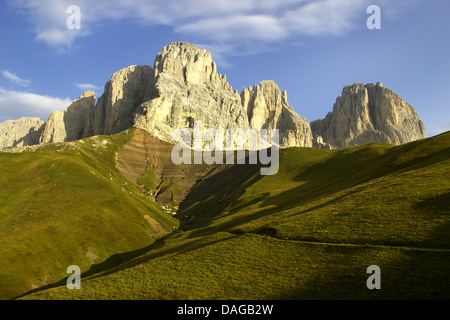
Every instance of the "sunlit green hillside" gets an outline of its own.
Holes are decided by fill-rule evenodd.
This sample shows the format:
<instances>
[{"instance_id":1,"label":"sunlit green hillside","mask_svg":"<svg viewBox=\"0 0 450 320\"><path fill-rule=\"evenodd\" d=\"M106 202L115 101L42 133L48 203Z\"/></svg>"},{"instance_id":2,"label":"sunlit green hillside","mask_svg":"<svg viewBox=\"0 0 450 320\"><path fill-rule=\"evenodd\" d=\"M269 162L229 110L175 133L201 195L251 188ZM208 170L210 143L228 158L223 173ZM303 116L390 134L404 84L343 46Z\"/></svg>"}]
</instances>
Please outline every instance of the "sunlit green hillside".
<instances>
[{"instance_id":1,"label":"sunlit green hillside","mask_svg":"<svg viewBox=\"0 0 450 320\"><path fill-rule=\"evenodd\" d=\"M131 131L113 136L100 136L69 143L49 144L18 153L0 151L0 298L11 298L38 287L56 282L68 276L66 272L68 266L75 264L84 272L90 269L93 264L101 263L112 255L138 249L149 245L156 239L178 227L178 221L160 209L160 205L143 196L140 190L121 175L115 166L115 151L129 139Z\"/></svg>"},{"instance_id":2,"label":"sunlit green hillside","mask_svg":"<svg viewBox=\"0 0 450 320\"><path fill-rule=\"evenodd\" d=\"M69 290L64 286L38 292L24 297L30 299L335 299L450 299L450 209L450 132L435 137L395 147L387 144L373 144L332 151L304 148L281 149L279 173L273 176L262 176L258 173L230 192L219 191L176 216L181 222L180 230L164 237L123 263L82 278L82 290ZM367 269L371 265L377 265L381 268L382 290L369 290L366 285Z\"/></svg>"}]
</instances>

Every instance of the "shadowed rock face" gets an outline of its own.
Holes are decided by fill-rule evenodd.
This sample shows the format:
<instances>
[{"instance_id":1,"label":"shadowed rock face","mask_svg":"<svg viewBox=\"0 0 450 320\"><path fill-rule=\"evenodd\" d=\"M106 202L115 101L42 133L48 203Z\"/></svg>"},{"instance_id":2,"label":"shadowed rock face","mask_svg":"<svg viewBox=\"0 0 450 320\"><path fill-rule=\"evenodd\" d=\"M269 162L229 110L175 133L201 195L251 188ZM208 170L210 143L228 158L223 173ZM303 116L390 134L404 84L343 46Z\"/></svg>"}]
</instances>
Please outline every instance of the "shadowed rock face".
<instances>
[{"instance_id":1,"label":"shadowed rock face","mask_svg":"<svg viewBox=\"0 0 450 320\"><path fill-rule=\"evenodd\" d=\"M153 72L151 66L130 66L119 71L113 74L109 82L106 83L103 95L98 100L96 105L90 113L84 128L83 137L88 137L93 135L118 133L132 127L133 121L133 114L138 106L145 101L146 97L152 94L153 80Z\"/></svg>"},{"instance_id":2,"label":"shadowed rock face","mask_svg":"<svg viewBox=\"0 0 450 320\"><path fill-rule=\"evenodd\" d=\"M44 128L39 140L39 143L72 141L79 139L83 136L83 131L89 116L89 115L95 104L95 96L93 91L87 91L76 100L63 112L57 111L53 112L45 124Z\"/></svg>"},{"instance_id":3,"label":"shadowed rock face","mask_svg":"<svg viewBox=\"0 0 450 320\"><path fill-rule=\"evenodd\" d=\"M32 145L39 143L39 138L42 132L44 123L38 118L24 117L17 120L8 120L0 124L0 149L16 147L22 147Z\"/></svg>"},{"instance_id":4,"label":"shadowed rock face","mask_svg":"<svg viewBox=\"0 0 450 320\"><path fill-rule=\"evenodd\" d=\"M26 124L22 121L3 123L3 132L0 136L0 148L50 142L70 141L96 135L117 133L133 127L146 130L163 141L172 142L173 129L192 128L195 121L201 121L204 129L217 129L222 132L228 129L269 129L279 129L280 147L301 147L340 148L362 143L379 142L401 144L425 137L425 128L412 107L387 88L383 88L381 84L355 84L344 88L341 97L337 98L333 111L324 119L310 123L289 105L286 91L282 91L274 81L263 81L258 85L244 89L240 94L227 82L225 76L217 73L217 68L209 51L200 49L186 42L175 42L166 46L155 58L153 68L149 66L130 66L115 73L105 85L104 92L97 102L93 92L86 92L63 112L55 111L43 126Z\"/></svg>"},{"instance_id":5,"label":"shadowed rock face","mask_svg":"<svg viewBox=\"0 0 450 320\"><path fill-rule=\"evenodd\" d=\"M342 95L338 97L332 111L323 119L310 122L314 137L314 147L335 148L341 148L361 144L376 142L383 142L397 145L424 138L426 137L424 124L411 106L391 90L382 86L380 82L375 85L359 83L344 87Z\"/></svg>"},{"instance_id":6,"label":"shadowed rock face","mask_svg":"<svg viewBox=\"0 0 450 320\"><path fill-rule=\"evenodd\" d=\"M133 114L137 106L144 102L146 96L151 94L153 76L151 67L147 66L130 66L119 71L113 74L109 81L105 85L104 93L97 102L93 91L89 91L84 93L76 100L63 112L57 111L53 112L45 124L42 135L39 140L40 143L71 141L86 137L97 135L118 133L132 127L132 123Z\"/></svg>"},{"instance_id":7,"label":"shadowed rock face","mask_svg":"<svg viewBox=\"0 0 450 320\"><path fill-rule=\"evenodd\" d=\"M312 147L312 134L309 123L305 118L296 113L287 100L287 93L285 89L282 93L275 81L262 81L259 86L257 85L250 89L245 88L241 94L242 105L246 110L251 128L258 129L280 129L280 145L284 147L297 146Z\"/></svg>"}]
</instances>

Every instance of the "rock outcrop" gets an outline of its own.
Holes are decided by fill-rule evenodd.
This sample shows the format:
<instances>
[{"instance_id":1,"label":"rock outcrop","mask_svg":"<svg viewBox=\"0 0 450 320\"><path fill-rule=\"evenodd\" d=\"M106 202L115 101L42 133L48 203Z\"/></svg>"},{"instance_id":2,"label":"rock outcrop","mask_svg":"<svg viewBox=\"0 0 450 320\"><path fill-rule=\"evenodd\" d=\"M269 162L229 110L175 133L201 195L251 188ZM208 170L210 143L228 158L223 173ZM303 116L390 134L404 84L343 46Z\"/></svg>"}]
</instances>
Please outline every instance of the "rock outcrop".
<instances>
[{"instance_id":1,"label":"rock outcrop","mask_svg":"<svg viewBox=\"0 0 450 320\"><path fill-rule=\"evenodd\" d=\"M82 138L85 126L87 122L89 115L95 104L95 94L91 90L83 94L76 100L64 111L56 111L51 114L45 125L39 141L40 143L72 141Z\"/></svg>"},{"instance_id":2,"label":"rock outcrop","mask_svg":"<svg viewBox=\"0 0 450 320\"><path fill-rule=\"evenodd\" d=\"M133 65L116 72L105 85L104 92L97 101L93 92L86 92L63 112L54 111L45 124L38 119L25 118L0 124L0 148L31 145L39 143L71 141L90 136L116 133L134 127L146 130L163 141L172 142L173 129L193 128L195 121L201 121L203 129L217 129L223 133L228 129L268 129L279 129L280 147L302 146L333 149L371 142L382 142L400 144L425 137L425 128L413 108L390 90L379 84L355 84L344 88L341 97L337 98L333 111L324 118L310 123L289 105L286 91L282 91L274 81L263 81L239 92L231 87L224 75L219 74L209 51L200 49L187 42L174 42L165 47L155 58L153 67Z\"/></svg>"},{"instance_id":3,"label":"rock outcrop","mask_svg":"<svg viewBox=\"0 0 450 320\"><path fill-rule=\"evenodd\" d=\"M162 140L170 142L173 129L184 128L192 128L195 121L201 121L204 129L214 128L220 130L236 128L248 129L249 125L246 113L241 104L240 96L227 82L225 77L217 73L215 61L213 62L209 51L199 49L189 43L177 42L167 46L156 57L153 70L155 82L152 99L145 102L137 108L134 119L134 126L151 132Z\"/></svg>"},{"instance_id":4,"label":"rock outcrop","mask_svg":"<svg viewBox=\"0 0 450 320\"><path fill-rule=\"evenodd\" d=\"M202 121L203 129L217 129L222 132L228 129L273 129L278 128L280 132L280 145L284 147L291 146L311 146L312 134L307 120L295 113L292 107L288 104L286 93L282 93L276 84L272 81L263 81L260 86L255 85L253 89L245 90L240 94L227 82L225 76L217 73L217 69L209 51L199 49L191 44L184 42L176 42L165 47L162 52L157 55L154 65L154 74L155 84L152 99L144 103L137 109L134 120L135 126L151 132L163 140L171 142L171 133L173 129L182 128L192 128L194 121Z\"/></svg>"},{"instance_id":5,"label":"rock outcrop","mask_svg":"<svg viewBox=\"0 0 450 320\"><path fill-rule=\"evenodd\" d=\"M133 114L137 106L144 102L146 95L150 95L152 89L153 79L152 69L148 66L136 66L134 65L123 69L113 74L105 86L103 95L98 99L97 104L94 92L90 91L84 93L76 100L63 112L56 111L52 113L46 123L42 134L39 143L54 142L71 141L96 135L117 133L133 127Z\"/></svg>"},{"instance_id":6,"label":"rock outcrop","mask_svg":"<svg viewBox=\"0 0 450 320\"><path fill-rule=\"evenodd\" d=\"M24 117L17 120L8 120L4 122L0 123L0 149L29 146L39 143L39 139L43 129L44 122L38 118L28 117Z\"/></svg>"},{"instance_id":7,"label":"rock outcrop","mask_svg":"<svg viewBox=\"0 0 450 320\"><path fill-rule=\"evenodd\" d=\"M284 89L282 93L275 81L262 81L259 86L255 84L253 88L245 88L241 94L242 104L247 113L250 127L254 129L280 129L280 145L284 147L297 146L301 146L312 147L312 134L309 123L305 118L296 113L287 100L287 93Z\"/></svg>"},{"instance_id":8,"label":"rock outcrop","mask_svg":"<svg viewBox=\"0 0 450 320\"><path fill-rule=\"evenodd\" d=\"M391 90L382 86L381 81L375 85L358 83L344 87L341 96L337 98L332 111L323 119L310 122L314 137L314 147L333 148L341 148L361 144L376 142L383 142L398 145L426 137L424 125L412 106L403 100Z\"/></svg>"},{"instance_id":9,"label":"rock outcrop","mask_svg":"<svg viewBox=\"0 0 450 320\"><path fill-rule=\"evenodd\" d=\"M87 137L95 135L117 133L133 127L133 114L137 106L144 102L151 94L153 85L153 75L152 68L148 66L140 66L134 65L123 69L113 74L110 79L105 85L103 94L98 100L96 105L91 109L84 127L82 137Z\"/></svg>"}]
</instances>

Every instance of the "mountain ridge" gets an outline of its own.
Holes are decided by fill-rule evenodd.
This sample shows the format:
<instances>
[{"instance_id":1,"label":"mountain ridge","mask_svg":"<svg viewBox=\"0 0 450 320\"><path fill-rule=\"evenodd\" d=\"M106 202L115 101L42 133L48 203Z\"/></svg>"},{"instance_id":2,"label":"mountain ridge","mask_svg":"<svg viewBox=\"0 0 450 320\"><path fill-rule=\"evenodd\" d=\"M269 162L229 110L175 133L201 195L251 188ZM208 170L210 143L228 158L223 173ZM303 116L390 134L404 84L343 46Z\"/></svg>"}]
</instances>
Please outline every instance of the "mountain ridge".
<instances>
[{"instance_id":1,"label":"mountain ridge","mask_svg":"<svg viewBox=\"0 0 450 320\"><path fill-rule=\"evenodd\" d=\"M133 65L115 72L105 85L104 92L97 100L93 92L85 92L64 111L54 111L48 120L37 128L31 119L22 120L22 125L16 127L7 122L0 123L0 148L19 147L41 143L71 141L91 136L117 133L133 127L145 129L166 142L172 142L173 129L192 128L193 121L202 121L204 129L256 129L279 129L281 147L295 146L334 149L363 143L382 142L401 144L426 137L424 125L413 108L392 91L383 87L380 82L376 85L356 83L350 86L345 86L332 111L326 118L310 122L296 112L288 102L286 89L282 91L273 80L264 80L239 92L226 81L226 76L218 73L216 64L208 50L199 48L187 42L174 42L164 47L155 57L153 67ZM24 138L32 131L39 135L38 141Z\"/></svg>"}]
</instances>

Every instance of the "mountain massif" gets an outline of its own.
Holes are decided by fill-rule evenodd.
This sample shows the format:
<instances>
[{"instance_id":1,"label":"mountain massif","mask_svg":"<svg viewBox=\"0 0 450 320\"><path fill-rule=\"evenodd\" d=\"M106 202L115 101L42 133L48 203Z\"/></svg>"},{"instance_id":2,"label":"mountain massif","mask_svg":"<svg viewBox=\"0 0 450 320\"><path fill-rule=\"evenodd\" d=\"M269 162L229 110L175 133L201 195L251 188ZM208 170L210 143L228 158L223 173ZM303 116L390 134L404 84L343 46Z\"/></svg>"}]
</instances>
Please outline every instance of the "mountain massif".
<instances>
[{"instance_id":1,"label":"mountain massif","mask_svg":"<svg viewBox=\"0 0 450 320\"><path fill-rule=\"evenodd\" d=\"M93 92L85 92L64 111L54 111L46 122L34 117L0 123L0 299L248 299L450 299L450 218L448 206L450 199L450 132L425 139L425 126L410 105L381 84L355 84L345 87L325 119L309 122L293 110L284 91L273 81L263 81L238 93L219 73L210 53L183 41L167 45L157 56L153 66L131 66L115 73L105 85L104 93L97 99ZM278 129L280 138L279 169L275 175L260 174L263 163L174 163L171 159L175 144L172 138L173 129L192 128L196 121L202 121L203 128L226 129ZM70 290L66 285L70 275L68 267L75 265L81 269L81 290ZM380 267L382 291L368 288L368 266ZM241 154L248 158L255 153L242 150Z\"/></svg>"},{"instance_id":2,"label":"mountain massif","mask_svg":"<svg viewBox=\"0 0 450 320\"><path fill-rule=\"evenodd\" d=\"M310 122L295 112L293 107L288 103L286 90L282 91L274 81L262 81L252 87L246 88L240 93L232 88L224 75L219 74L209 51L200 49L186 42L174 42L165 47L156 57L153 66L130 66L115 73L105 85L104 92L97 101L93 92L85 92L64 111L54 111L45 123L37 118L24 118L14 121L7 121L0 124L0 148L11 148L50 142L66 142L97 135L112 134L131 128L145 129L163 141L172 142L172 129L192 128L195 121L202 121L204 129L212 128L221 130L232 129L279 129L280 147L312 147L332 149L373 142L385 142L393 144L401 144L415 140L425 138L425 127L413 108L392 91L377 83L377 85L356 83L343 89L342 96L337 98L332 112L324 119Z\"/></svg>"}]
</instances>

